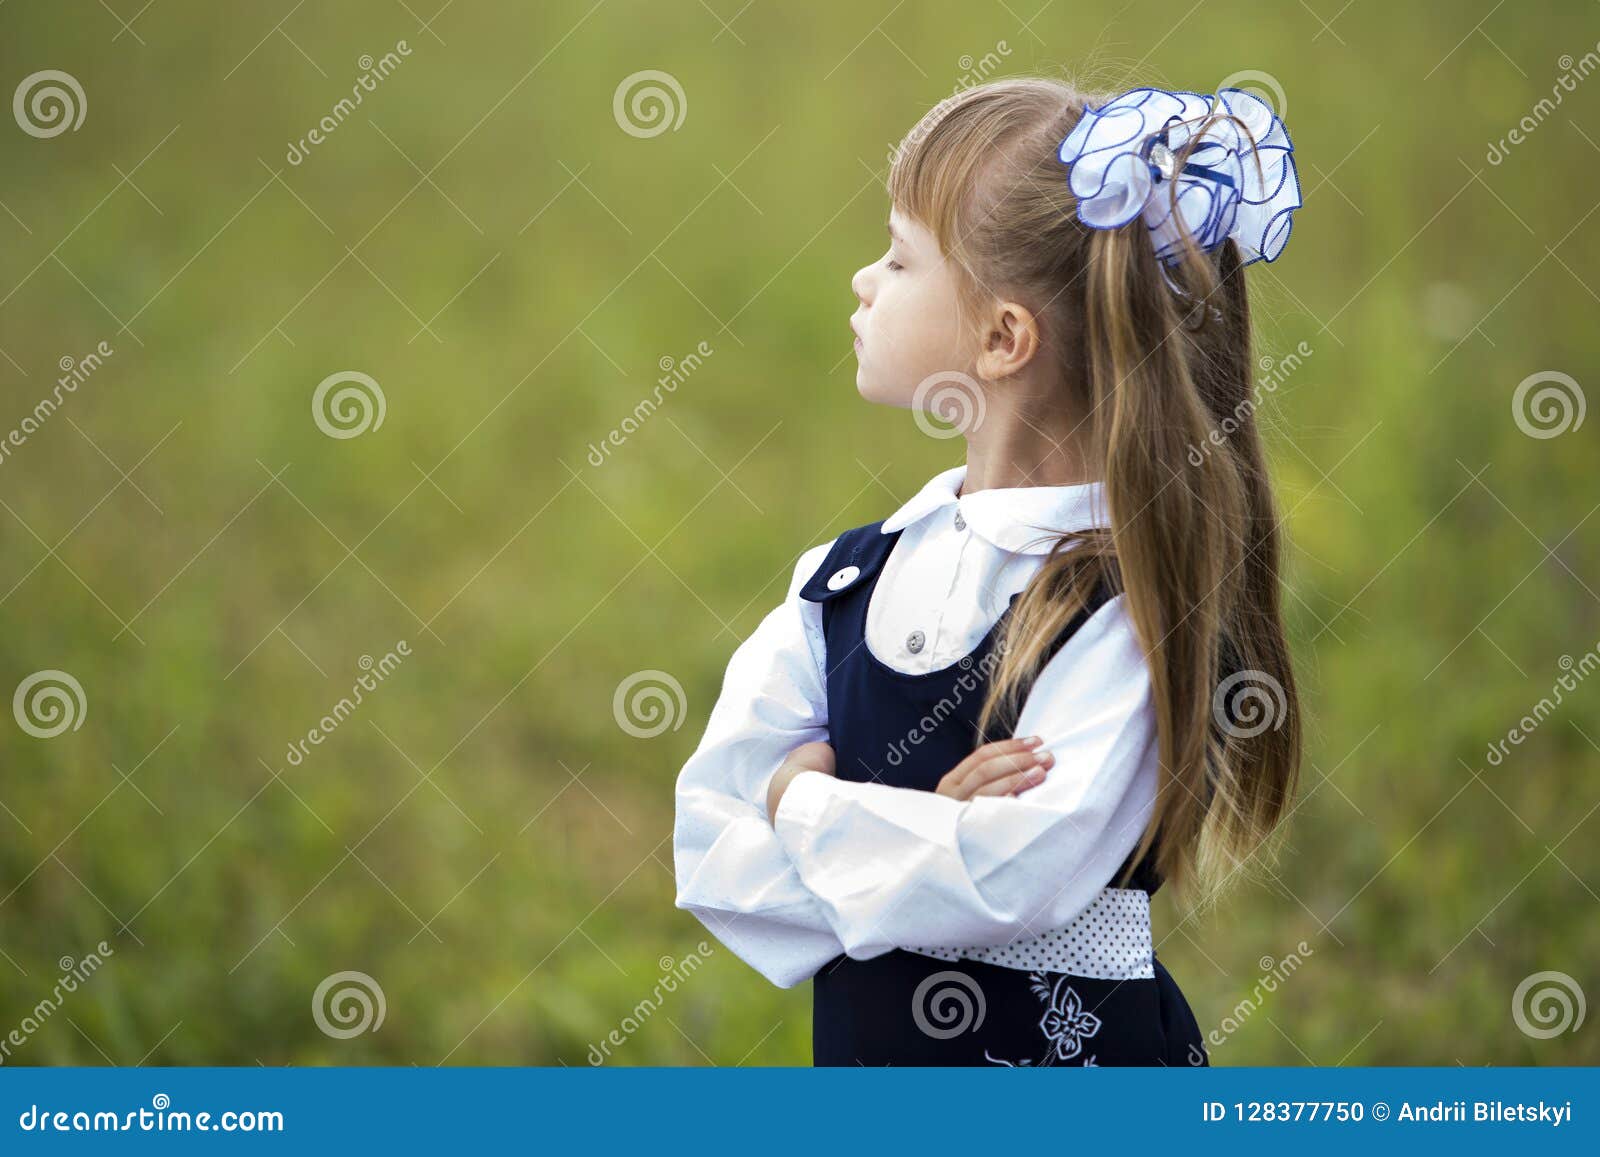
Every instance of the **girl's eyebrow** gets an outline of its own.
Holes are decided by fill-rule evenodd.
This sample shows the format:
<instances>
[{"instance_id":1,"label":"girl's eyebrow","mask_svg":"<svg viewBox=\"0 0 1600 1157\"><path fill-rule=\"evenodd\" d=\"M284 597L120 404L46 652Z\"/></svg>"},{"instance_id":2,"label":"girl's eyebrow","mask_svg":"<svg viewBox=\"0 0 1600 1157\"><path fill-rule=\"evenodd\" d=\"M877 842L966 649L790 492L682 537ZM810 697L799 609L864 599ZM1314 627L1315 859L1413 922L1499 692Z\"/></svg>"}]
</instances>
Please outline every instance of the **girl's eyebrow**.
<instances>
[{"instance_id":1,"label":"girl's eyebrow","mask_svg":"<svg viewBox=\"0 0 1600 1157\"><path fill-rule=\"evenodd\" d=\"M885 224L888 234L892 240L900 242L902 245L906 244L905 240L895 229L891 221Z\"/></svg>"}]
</instances>

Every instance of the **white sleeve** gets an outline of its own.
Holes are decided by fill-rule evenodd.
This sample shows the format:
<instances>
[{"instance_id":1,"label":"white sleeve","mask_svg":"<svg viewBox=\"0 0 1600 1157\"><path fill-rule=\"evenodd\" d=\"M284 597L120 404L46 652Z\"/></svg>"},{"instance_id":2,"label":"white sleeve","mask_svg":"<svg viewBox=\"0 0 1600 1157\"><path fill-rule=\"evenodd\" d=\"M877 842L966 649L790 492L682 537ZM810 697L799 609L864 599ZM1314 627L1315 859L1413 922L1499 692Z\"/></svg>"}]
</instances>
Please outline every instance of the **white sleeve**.
<instances>
[{"instance_id":1,"label":"white sleeve","mask_svg":"<svg viewBox=\"0 0 1600 1157\"><path fill-rule=\"evenodd\" d=\"M798 561L786 598L733 653L701 743L676 778L674 848L677 907L692 911L720 941L774 984L789 989L844 950L818 900L808 891L779 841L767 815L766 794L770 778L790 752L805 743L829 739L820 605L798 598L798 590L824 560L832 545L831 541L807 551Z\"/></svg>"},{"instance_id":2,"label":"white sleeve","mask_svg":"<svg viewBox=\"0 0 1600 1157\"><path fill-rule=\"evenodd\" d=\"M1042 735L1057 759L1042 783L1017 796L980 796L963 802L923 790L847 781L803 771L789 784L776 811L776 831L809 890L823 901L830 923L851 957L865 959L908 945L985 946L1043 934L1070 922L1109 884L1140 838L1154 806L1158 752L1148 667L1120 595L1106 603L1082 625L1042 669L1019 715L1016 736Z\"/></svg>"}]
</instances>

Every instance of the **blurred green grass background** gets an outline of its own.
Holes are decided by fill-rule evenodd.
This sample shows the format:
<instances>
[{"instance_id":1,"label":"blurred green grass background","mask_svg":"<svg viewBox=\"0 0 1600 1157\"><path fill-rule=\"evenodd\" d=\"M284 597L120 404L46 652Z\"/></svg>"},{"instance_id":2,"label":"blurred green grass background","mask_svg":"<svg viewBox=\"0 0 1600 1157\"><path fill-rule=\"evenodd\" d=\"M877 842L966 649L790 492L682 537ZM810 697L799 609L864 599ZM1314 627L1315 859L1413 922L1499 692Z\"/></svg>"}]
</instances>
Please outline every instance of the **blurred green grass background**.
<instances>
[{"instance_id":1,"label":"blurred green grass background","mask_svg":"<svg viewBox=\"0 0 1600 1157\"><path fill-rule=\"evenodd\" d=\"M106 941L115 953L6 1063L582 1064L614 1028L610 1064L805 1064L809 1059L809 991L772 989L672 904L672 786L714 703L728 654L780 598L799 552L891 511L961 450L856 397L846 326L852 272L882 253L884 155L925 110L974 73L1066 72L1103 87L1151 82L1210 92L1228 74L1258 68L1280 81L1308 195L1283 261L1252 274L1260 356L1312 349L1262 411L1291 540L1289 615L1310 719L1306 784L1285 855L1214 910L1188 919L1158 896L1158 946L1207 1030L1227 1025L1214 1064L1592 1064L1600 1055L1594 1023L1539 1040L1516 1027L1511 999L1525 976L1559 970L1593 993L1600 954L1596 688L1584 685L1497 767L1484 755L1599 638L1594 421L1552 438L1527 437L1511 414L1517 383L1546 369L1595 385L1600 81L1583 80L1497 165L1486 154L1600 38L1594 5L1135 3L495 3L370 0L338 5L11 1L0 10L3 93L43 68L74 75L88 102L81 128L42 140L0 124L0 435L51 394L61 359L114 351L0 466L0 690L48 668L70 671L86 692L82 726L49 740L0 727L0 1037L48 997L61 965ZM370 973L387 1000L382 1027L344 1041L319 1032L309 1006L318 982L341 969ZM387 399L383 426L346 441L319 432L309 403L319 381L346 369L372 375ZM682 126L646 139L621 131L612 96L628 75L667 71L685 94ZM612 697L625 678L656 668L685 690L676 728L638 739L617 726ZM413 653L329 739L294 766L286 752L400 639ZM299 165L285 154L400 40L410 55ZM713 351L598 467L588 455L702 341ZM1259 980L1303 940L1311 950L1291 979L1241 1013ZM705 965L656 1004L657 984L707 940Z\"/></svg>"}]
</instances>

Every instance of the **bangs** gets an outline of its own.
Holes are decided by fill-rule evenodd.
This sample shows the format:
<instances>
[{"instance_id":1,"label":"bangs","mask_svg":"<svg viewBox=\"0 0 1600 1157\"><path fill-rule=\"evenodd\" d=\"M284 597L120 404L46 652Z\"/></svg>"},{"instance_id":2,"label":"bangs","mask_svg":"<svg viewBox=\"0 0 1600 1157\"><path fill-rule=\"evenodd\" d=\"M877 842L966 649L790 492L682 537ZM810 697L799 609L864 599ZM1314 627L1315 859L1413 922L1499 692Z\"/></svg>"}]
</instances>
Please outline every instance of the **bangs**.
<instances>
[{"instance_id":1,"label":"bangs","mask_svg":"<svg viewBox=\"0 0 1600 1157\"><path fill-rule=\"evenodd\" d=\"M959 114L963 104L961 97L948 98L925 114L896 147L885 186L892 206L927 227L938 240L942 253L949 256L954 239L959 236L960 209L971 187L971 178L986 149L971 130L975 118ZM972 103L969 92L964 95L968 106Z\"/></svg>"},{"instance_id":2,"label":"bangs","mask_svg":"<svg viewBox=\"0 0 1600 1157\"><path fill-rule=\"evenodd\" d=\"M1057 145L1081 115L1085 99L1068 83L1052 79L1030 77L1000 79L969 87L937 103L910 130L893 152L886 187L892 206L926 226L937 239L944 255L965 263L965 250L979 222L1030 174L1037 175L1041 161L1054 161Z\"/></svg>"}]
</instances>

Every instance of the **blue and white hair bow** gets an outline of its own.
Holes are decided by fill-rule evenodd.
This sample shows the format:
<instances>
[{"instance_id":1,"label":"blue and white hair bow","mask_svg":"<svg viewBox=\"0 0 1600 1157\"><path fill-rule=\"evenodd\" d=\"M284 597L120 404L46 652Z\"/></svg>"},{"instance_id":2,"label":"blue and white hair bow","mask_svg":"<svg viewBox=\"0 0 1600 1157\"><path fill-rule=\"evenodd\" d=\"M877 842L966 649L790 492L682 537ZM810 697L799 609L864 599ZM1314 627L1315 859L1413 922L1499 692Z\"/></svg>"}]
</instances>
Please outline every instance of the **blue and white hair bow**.
<instances>
[{"instance_id":1,"label":"blue and white hair bow","mask_svg":"<svg viewBox=\"0 0 1600 1157\"><path fill-rule=\"evenodd\" d=\"M1284 126L1269 104L1245 90L1226 88L1214 96L1141 87L1087 111L1060 146L1059 159L1070 167L1069 186L1078 200L1077 215L1084 224L1097 229L1116 229L1142 214L1159 259L1170 265L1181 258L1185 230L1202 250L1213 250L1231 236L1239 245L1246 263L1275 260L1286 244L1301 197L1292 144ZM1179 159L1193 139L1192 150L1180 166Z\"/></svg>"}]
</instances>

